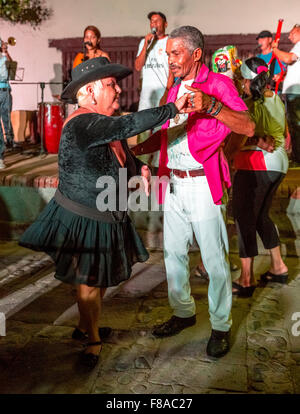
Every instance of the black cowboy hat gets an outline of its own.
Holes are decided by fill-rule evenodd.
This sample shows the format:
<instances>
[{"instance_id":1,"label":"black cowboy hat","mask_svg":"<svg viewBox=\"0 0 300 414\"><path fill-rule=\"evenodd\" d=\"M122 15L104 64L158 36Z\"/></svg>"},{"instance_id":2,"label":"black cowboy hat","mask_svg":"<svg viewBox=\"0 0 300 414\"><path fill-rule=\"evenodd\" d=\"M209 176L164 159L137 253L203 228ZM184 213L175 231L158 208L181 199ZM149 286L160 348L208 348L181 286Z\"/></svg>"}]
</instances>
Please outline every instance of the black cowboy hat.
<instances>
[{"instance_id":1,"label":"black cowboy hat","mask_svg":"<svg viewBox=\"0 0 300 414\"><path fill-rule=\"evenodd\" d=\"M103 78L110 77L115 77L118 81L126 77L132 73L132 70L123 65L114 63L110 63L108 59L103 57L99 57L90 59L78 65L72 69L72 79L70 83L66 86L61 95L61 100L71 103L76 103L76 95L79 89L86 84Z\"/></svg>"}]
</instances>

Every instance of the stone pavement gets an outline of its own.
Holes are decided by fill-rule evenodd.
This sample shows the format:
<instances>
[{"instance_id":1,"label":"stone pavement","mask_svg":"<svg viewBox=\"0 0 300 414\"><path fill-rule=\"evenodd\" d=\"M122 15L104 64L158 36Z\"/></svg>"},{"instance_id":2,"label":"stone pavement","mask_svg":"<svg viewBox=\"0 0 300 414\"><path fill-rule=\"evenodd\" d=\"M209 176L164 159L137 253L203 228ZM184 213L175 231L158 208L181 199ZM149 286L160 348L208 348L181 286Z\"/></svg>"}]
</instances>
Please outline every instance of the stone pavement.
<instances>
[{"instance_id":1,"label":"stone pavement","mask_svg":"<svg viewBox=\"0 0 300 414\"><path fill-rule=\"evenodd\" d=\"M170 338L156 339L151 334L151 328L172 315L168 304L166 283L161 252L152 252L149 262L135 266L132 278L118 287L110 290L106 296L99 326L112 326L113 334L105 341L98 366L91 373L77 364L78 353L83 349L83 345L69 338L77 320L74 288L60 283L52 289L42 294L16 313L12 314L6 322L7 335L0 337L0 393L47 394L75 393L110 394L180 394L229 393L256 394L282 393L300 394L300 268L299 257L286 257L290 276L288 285L271 284L257 288L253 297L249 299L234 299L233 308L232 349L226 356L218 360L208 357L205 351L210 332L207 297L207 283L196 277L191 277L192 293L195 298L197 307L197 324ZM6 255L6 264L0 255L0 272L7 275L4 270L10 265L9 257L18 263L22 260L44 260L43 256L31 258L32 251L18 248L11 242L3 247L11 253ZM254 263L257 276L267 270L269 263L269 256L259 255ZM19 282L13 278L0 284L0 298L5 296L4 289L10 292L12 282L17 290L18 283L26 283L19 276ZM190 264L193 269L198 261L198 252L190 252ZM39 273L39 277L44 277L54 270L48 267ZM231 260L238 264L238 257L233 254ZM239 275L238 271L232 274L234 280Z\"/></svg>"}]
</instances>

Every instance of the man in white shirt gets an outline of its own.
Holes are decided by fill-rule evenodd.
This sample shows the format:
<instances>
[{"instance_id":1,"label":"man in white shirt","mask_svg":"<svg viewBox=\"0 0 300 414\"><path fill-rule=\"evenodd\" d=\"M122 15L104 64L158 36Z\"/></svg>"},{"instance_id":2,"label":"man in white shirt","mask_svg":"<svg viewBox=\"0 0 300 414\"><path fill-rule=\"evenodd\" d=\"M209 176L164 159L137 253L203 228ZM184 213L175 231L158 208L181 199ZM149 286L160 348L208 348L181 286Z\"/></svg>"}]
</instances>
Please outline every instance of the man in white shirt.
<instances>
[{"instance_id":1,"label":"man in white shirt","mask_svg":"<svg viewBox=\"0 0 300 414\"><path fill-rule=\"evenodd\" d=\"M138 110L142 110L152 108L159 106L160 101L165 92L167 86L169 73L168 60L166 52L166 45L168 37L165 33L168 24L165 15L161 12L152 11L147 16L150 21L150 32L140 42L137 55L135 62L135 69L142 72L142 85L140 94L140 98ZM151 157L143 160L158 168L159 152L155 152ZM150 130L140 135L138 141L143 142L149 135Z\"/></svg>"},{"instance_id":2,"label":"man in white shirt","mask_svg":"<svg viewBox=\"0 0 300 414\"><path fill-rule=\"evenodd\" d=\"M189 260L188 252L195 236L201 251L203 262L209 275L208 301L212 332L207 345L207 355L220 358L229 351L230 343L232 287L228 256L228 241L225 221L226 199L226 189L229 185L228 165L222 151L222 145L226 136L232 131L242 135L253 136L255 126L248 115L246 106L240 97L231 79L225 76L211 72L203 62L204 37L200 30L191 26L183 26L172 31L167 42L167 51L170 70L177 80L169 92L167 101L172 103L191 88L196 94L190 99L192 108L199 98L201 110L190 113L177 114L171 121L163 125L160 131L149 138L148 142L141 144L134 148L135 153L147 153L158 148L161 152L158 176L170 176L170 181L165 189L164 208L164 257L168 287L168 299L174 315L165 322L154 327L152 333L157 337L165 337L177 334L196 323L196 308L195 301L191 294Z\"/></svg>"},{"instance_id":3,"label":"man in white shirt","mask_svg":"<svg viewBox=\"0 0 300 414\"><path fill-rule=\"evenodd\" d=\"M285 95L287 106L288 123L291 136L292 146L292 158L296 163L300 163L300 88L300 25L296 24L290 32L289 39L294 45L290 52L285 52L279 49L278 48L278 41L272 44L274 54L287 65L287 73L283 83L283 89L282 91Z\"/></svg>"},{"instance_id":4,"label":"man in white shirt","mask_svg":"<svg viewBox=\"0 0 300 414\"><path fill-rule=\"evenodd\" d=\"M142 87L140 96L139 109L140 110L151 108L158 106L159 102L165 91L167 84L169 70L168 65L168 60L166 52L166 45L168 37L165 33L167 22L165 15L160 12L151 12L147 15L150 21L150 32L141 41L139 45L137 56L135 63L135 69L138 71L142 71Z\"/></svg>"}]
</instances>

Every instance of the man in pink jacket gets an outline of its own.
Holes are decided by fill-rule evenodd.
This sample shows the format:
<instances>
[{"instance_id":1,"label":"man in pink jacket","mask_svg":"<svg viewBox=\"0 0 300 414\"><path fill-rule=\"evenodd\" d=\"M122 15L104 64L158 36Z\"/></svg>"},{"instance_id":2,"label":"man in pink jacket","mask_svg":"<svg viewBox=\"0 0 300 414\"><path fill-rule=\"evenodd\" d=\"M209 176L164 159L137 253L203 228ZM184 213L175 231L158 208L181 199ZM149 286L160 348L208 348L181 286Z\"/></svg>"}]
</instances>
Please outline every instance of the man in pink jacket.
<instances>
[{"instance_id":1,"label":"man in pink jacket","mask_svg":"<svg viewBox=\"0 0 300 414\"><path fill-rule=\"evenodd\" d=\"M169 37L166 50L168 55L169 67L176 80L168 95L168 102L173 102L183 94L192 91L198 91L191 100L191 107L195 104L200 111L177 115L145 142L139 145L140 153L160 149L159 176L168 175L171 179L162 195L164 200L164 254L168 285L169 302L175 313L167 322L154 328L153 334L158 337L171 336L196 323L196 312L194 299L191 295L188 251L194 234L199 245L204 265L209 275L208 301L212 333L207 346L208 355L220 358L229 351L229 335L231 324L232 286L228 255L228 241L225 221L227 188L231 185L228 165L222 150L222 143L231 130L238 134L250 136L254 135L254 125L247 112L247 107L239 96L232 80L220 74L213 73L202 63L204 43L203 35L196 27L184 26L173 31Z\"/></svg>"}]
</instances>

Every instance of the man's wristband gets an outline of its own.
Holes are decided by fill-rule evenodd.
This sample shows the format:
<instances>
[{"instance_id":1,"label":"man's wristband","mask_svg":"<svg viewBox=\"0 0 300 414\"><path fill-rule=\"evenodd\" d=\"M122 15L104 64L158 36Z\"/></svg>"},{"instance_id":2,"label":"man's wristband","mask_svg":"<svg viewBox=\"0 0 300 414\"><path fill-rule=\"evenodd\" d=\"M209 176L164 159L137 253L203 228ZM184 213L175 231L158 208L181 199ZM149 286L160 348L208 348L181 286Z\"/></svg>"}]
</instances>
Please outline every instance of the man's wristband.
<instances>
[{"instance_id":1,"label":"man's wristband","mask_svg":"<svg viewBox=\"0 0 300 414\"><path fill-rule=\"evenodd\" d=\"M216 103L216 98L214 97L212 97L212 103L210 107L206 112L208 114L210 114L212 111Z\"/></svg>"},{"instance_id":2,"label":"man's wristband","mask_svg":"<svg viewBox=\"0 0 300 414\"><path fill-rule=\"evenodd\" d=\"M223 106L222 102L219 102L218 105L218 107L215 112L211 113L211 116L217 116L220 112Z\"/></svg>"}]
</instances>

